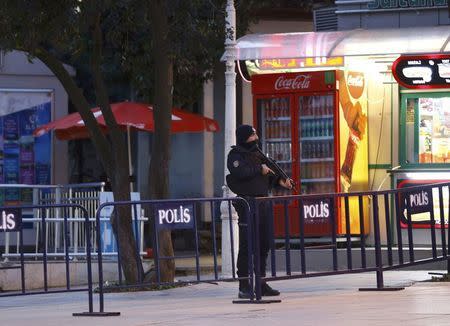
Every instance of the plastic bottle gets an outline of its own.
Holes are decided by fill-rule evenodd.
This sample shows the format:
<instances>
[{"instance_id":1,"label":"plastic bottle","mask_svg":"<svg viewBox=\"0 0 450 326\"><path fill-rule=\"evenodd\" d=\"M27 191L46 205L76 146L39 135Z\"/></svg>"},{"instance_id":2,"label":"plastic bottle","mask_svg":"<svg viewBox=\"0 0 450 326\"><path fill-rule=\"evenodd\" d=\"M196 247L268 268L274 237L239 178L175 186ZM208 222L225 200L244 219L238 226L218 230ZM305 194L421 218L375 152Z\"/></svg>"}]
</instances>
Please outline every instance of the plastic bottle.
<instances>
[{"instance_id":1,"label":"plastic bottle","mask_svg":"<svg viewBox=\"0 0 450 326\"><path fill-rule=\"evenodd\" d=\"M329 136L327 123L329 122L325 119L322 119L321 124L321 131L323 136Z\"/></svg>"}]
</instances>

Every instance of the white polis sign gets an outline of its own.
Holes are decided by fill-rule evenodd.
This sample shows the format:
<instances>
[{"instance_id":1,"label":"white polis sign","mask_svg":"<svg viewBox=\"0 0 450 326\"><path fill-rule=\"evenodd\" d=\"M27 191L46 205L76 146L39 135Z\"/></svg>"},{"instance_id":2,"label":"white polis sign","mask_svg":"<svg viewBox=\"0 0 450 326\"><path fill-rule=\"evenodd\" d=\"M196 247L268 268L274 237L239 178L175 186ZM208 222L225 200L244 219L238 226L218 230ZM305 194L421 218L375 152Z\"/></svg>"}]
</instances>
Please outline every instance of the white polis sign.
<instances>
[{"instance_id":1,"label":"white polis sign","mask_svg":"<svg viewBox=\"0 0 450 326\"><path fill-rule=\"evenodd\" d=\"M431 212L433 208L432 201L432 194L431 189L426 189L424 190L420 190L412 192L407 192L405 200L407 201L407 207L410 213L414 214L426 212Z\"/></svg>"},{"instance_id":2,"label":"white polis sign","mask_svg":"<svg viewBox=\"0 0 450 326\"><path fill-rule=\"evenodd\" d=\"M303 216L306 223L310 222L314 223L314 221L320 220L321 222L325 220L329 220L332 215L333 207L331 204L332 202L332 198L319 198L321 199L303 200L302 204Z\"/></svg>"},{"instance_id":3,"label":"white polis sign","mask_svg":"<svg viewBox=\"0 0 450 326\"><path fill-rule=\"evenodd\" d=\"M20 231L22 224L21 210L19 209L12 209L4 208L1 210L0 223L0 232L11 232Z\"/></svg>"},{"instance_id":4,"label":"white polis sign","mask_svg":"<svg viewBox=\"0 0 450 326\"><path fill-rule=\"evenodd\" d=\"M193 204L181 203L173 203L165 204L156 204L156 214L155 218L156 225L158 229L193 229L195 226L195 219L194 208Z\"/></svg>"}]
</instances>

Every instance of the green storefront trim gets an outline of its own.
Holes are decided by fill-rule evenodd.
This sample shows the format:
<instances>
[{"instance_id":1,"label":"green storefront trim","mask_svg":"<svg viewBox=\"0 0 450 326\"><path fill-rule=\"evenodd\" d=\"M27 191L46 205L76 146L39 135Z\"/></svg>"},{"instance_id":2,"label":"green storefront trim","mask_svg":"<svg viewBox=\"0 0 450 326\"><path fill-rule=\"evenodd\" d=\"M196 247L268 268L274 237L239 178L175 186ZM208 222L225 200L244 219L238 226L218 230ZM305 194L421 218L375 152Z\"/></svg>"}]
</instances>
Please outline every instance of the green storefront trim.
<instances>
[{"instance_id":1,"label":"green storefront trim","mask_svg":"<svg viewBox=\"0 0 450 326\"><path fill-rule=\"evenodd\" d=\"M368 167L370 169L390 169L392 168L391 164L369 164Z\"/></svg>"}]
</instances>

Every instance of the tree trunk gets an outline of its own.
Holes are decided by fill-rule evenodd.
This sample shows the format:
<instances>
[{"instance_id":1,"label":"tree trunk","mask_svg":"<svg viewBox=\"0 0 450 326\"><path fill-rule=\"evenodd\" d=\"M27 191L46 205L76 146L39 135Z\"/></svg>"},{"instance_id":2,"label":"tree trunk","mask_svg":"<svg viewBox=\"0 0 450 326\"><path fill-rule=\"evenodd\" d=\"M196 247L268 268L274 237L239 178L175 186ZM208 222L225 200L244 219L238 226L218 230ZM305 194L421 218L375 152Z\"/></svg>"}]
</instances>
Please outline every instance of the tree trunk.
<instances>
[{"instance_id":1,"label":"tree trunk","mask_svg":"<svg viewBox=\"0 0 450 326\"><path fill-rule=\"evenodd\" d=\"M116 201L130 199L128 177L128 170L126 160L126 155L122 155L126 151L125 142L117 128L117 135L113 138L118 139L123 139L116 142L109 143L99 127L87 101L82 92L77 86L75 82L58 59L43 49L41 48L36 51L33 54L46 64L59 80L68 94L70 99L80 114L89 132L100 159L107 175L111 181L111 185L113 189L114 197ZM122 207L115 212L120 217L117 224L113 228L119 233L118 240L121 253L120 258L121 260L125 278L128 283L136 283L139 279L139 273L142 268L139 257L136 252L136 248L133 234L131 226L131 211L129 207ZM105 116L111 117L112 113L108 103L106 107L103 102L101 106ZM100 86L103 82L101 76L99 66L98 70L93 72L95 78L101 81L96 81ZM104 87L101 91L103 98L107 98Z\"/></svg>"},{"instance_id":2,"label":"tree trunk","mask_svg":"<svg viewBox=\"0 0 450 326\"><path fill-rule=\"evenodd\" d=\"M115 201L130 201L130 194L129 173L127 155L123 154L127 152L126 144L123 133L119 128L110 106L108 94L103 79L101 70L102 48L102 33L100 27L100 16L97 16L93 28L93 51L91 64L96 97L106 123L111 141L111 148L113 160L110 164L114 172L107 176L110 178ZM120 205L114 207L114 213L111 218L111 220L119 248L119 259L121 263L127 284L136 284L142 280L143 271L141 262L132 227L132 211L133 207L128 205Z\"/></svg>"},{"instance_id":3,"label":"tree trunk","mask_svg":"<svg viewBox=\"0 0 450 326\"><path fill-rule=\"evenodd\" d=\"M169 194L169 173L170 151L170 135L172 100L173 78L173 64L170 49L170 40L168 39L169 29L167 11L165 7L165 1L159 0L152 0L150 6L150 13L152 20L152 33L154 45L153 56L155 64L155 87L154 112L155 130L153 136L152 150L149 175L150 195L152 199L161 199L168 198ZM170 257L174 255L170 230L159 231L159 256ZM162 282L173 282L175 271L175 264L174 260L163 259L159 263Z\"/></svg>"}]
</instances>

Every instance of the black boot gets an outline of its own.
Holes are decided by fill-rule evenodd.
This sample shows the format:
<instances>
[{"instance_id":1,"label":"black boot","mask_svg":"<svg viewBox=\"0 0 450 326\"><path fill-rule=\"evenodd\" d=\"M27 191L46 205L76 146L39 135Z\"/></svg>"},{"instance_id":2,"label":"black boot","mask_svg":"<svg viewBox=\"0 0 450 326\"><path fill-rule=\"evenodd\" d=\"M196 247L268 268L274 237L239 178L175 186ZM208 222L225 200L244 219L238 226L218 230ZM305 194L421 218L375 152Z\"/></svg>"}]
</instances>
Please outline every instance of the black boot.
<instances>
[{"instance_id":1,"label":"black boot","mask_svg":"<svg viewBox=\"0 0 450 326\"><path fill-rule=\"evenodd\" d=\"M239 283L239 290L238 297L241 299L250 299L251 295L250 286L248 280L240 280Z\"/></svg>"},{"instance_id":2,"label":"black boot","mask_svg":"<svg viewBox=\"0 0 450 326\"><path fill-rule=\"evenodd\" d=\"M280 294L280 292L279 291L272 288L266 283L262 283L261 288L261 292L262 296L279 296Z\"/></svg>"}]
</instances>

